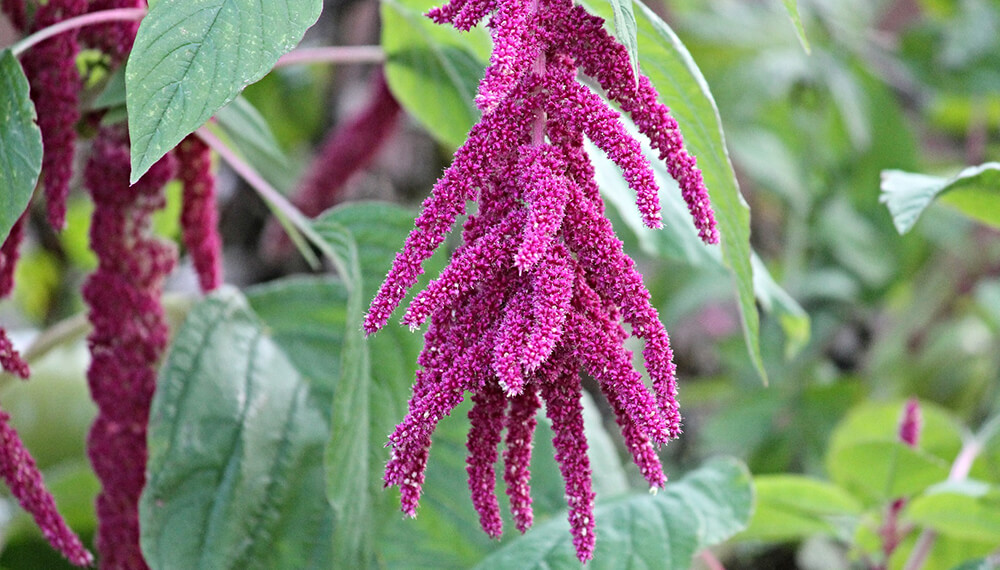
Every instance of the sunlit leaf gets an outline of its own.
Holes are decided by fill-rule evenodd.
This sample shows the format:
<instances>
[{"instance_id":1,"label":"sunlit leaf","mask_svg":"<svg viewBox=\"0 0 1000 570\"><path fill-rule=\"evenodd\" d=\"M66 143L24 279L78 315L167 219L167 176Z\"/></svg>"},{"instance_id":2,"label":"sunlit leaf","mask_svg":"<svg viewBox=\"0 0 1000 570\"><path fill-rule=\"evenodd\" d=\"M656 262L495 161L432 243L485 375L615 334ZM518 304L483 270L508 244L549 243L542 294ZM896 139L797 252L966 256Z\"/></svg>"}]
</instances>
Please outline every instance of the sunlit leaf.
<instances>
[{"instance_id":1,"label":"sunlit leaf","mask_svg":"<svg viewBox=\"0 0 1000 570\"><path fill-rule=\"evenodd\" d=\"M908 232L915 224L921 214L937 197L974 219L996 227L1000 227L1000 163L992 162L964 169L955 176L950 178L892 170L883 171L882 176L880 201L886 204L893 218L894 224L901 235Z\"/></svg>"},{"instance_id":2,"label":"sunlit leaf","mask_svg":"<svg viewBox=\"0 0 1000 570\"><path fill-rule=\"evenodd\" d=\"M433 0L386 0L381 3L382 23L382 44L387 56L385 67L387 81L396 99L410 113L435 137L451 147L457 147L462 144L469 129L480 117L473 100L489 54L489 37L479 27L467 33L461 33L451 27L438 25L424 16L425 11L440 3Z\"/></svg>"},{"instance_id":3,"label":"sunlit leaf","mask_svg":"<svg viewBox=\"0 0 1000 570\"><path fill-rule=\"evenodd\" d=\"M753 516L747 529L738 535L740 539L760 539L772 541L782 541L808 537L817 534L835 535L837 527L831 522L834 517L861 514L862 506L854 497L839 487L828 482L797 475L787 474L754 477L754 485L757 501Z\"/></svg>"},{"instance_id":4,"label":"sunlit leaf","mask_svg":"<svg viewBox=\"0 0 1000 570\"><path fill-rule=\"evenodd\" d=\"M260 79L271 69L280 56L292 49L318 17L322 8L321 0L275 0L267 2L254 2L250 0L158 0L142 21L126 69L126 97L132 158L131 182L135 182L161 157L233 99L248 85Z\"/></svg>"}]
</instances>

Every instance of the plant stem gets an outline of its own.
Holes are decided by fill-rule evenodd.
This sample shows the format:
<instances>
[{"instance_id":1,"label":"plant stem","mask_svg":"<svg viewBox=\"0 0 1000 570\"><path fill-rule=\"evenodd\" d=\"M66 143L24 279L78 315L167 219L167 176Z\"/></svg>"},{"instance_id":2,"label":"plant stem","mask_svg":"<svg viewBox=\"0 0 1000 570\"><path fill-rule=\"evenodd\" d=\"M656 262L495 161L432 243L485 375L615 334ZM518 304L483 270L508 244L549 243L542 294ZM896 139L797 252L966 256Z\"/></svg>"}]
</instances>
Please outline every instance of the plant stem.
<instances>
[{"instance_id":1,"label":"plant stem","mask_svg":"<svg viewBox=\"0 0 1000 570\"><path fill-rule=\"evenodd\" d=\"M699 556L707 567L711 570L725 570L724 566L721 562L710 550L706 548L700 552Z\"/></svg>"},{"instance_id":2,"label":"plant stem","mask_svg":"<svg viewBox=\"0 0 1000 570\"><path fill-rule=\"evenodd\" d=\"M330 47L308 48L296 49L282 56L275 64L275 68L298 64L319 63L334 63L339 64L362 63L380 63L385 61L386 55L381 46L332 46Z\"/></svg>"},{"instance_id":3,"label":"plant stem","mask_svg":"<svg viewBox=\"0 0 1000 570\"><path fill-rule=\"evenodd\" d=\"M11 46L12 53L17 56L38 43L67 31L97 24L118 21L130 21L141 20L147 12L147 8L120 8L94 12L67 19L53 25L44 28L22 39Z\"/></svg>"},{"instance_id":4,"label":"plant stem","mask_svg":"<svg viewBox=\"0 0 1000 570\"><path fill-rule=\"evenodd\" d=\"M343 268L339 266L340 259L312 226L311 221L283 195L266 181L256 170L239 156L220 139L206 127L201 127L196 132L197 136L212 148L238 174L266 201L279 218L289 221L292 227L287 229L296 229L318 248L323 254L337 265L337 269L344 275ZM300 249L311 265L316 265L315 258L310 259L311 250L306 247ZM290 232L290 236L294 241L297 236Z\"/></svg>"}]
</instances>

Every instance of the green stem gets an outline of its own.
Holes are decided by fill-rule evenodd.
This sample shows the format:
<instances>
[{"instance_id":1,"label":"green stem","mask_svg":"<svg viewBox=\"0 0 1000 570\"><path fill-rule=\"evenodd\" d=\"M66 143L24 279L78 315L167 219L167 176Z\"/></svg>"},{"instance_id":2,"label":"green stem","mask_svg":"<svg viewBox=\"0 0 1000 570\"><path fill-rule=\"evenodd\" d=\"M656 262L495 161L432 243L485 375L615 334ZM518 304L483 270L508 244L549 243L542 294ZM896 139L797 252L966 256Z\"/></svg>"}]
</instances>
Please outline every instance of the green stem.
<instances>
[{"instance_id":1,"label":"green stem","mask_svg":"<svg viewBox=\"0 0 1000 570\"><path fill-rule=\"evenodd\" d=\"M42 29L22 39L11 46L11 50L14 55L18 56L31 47L45 40L70 30L76 29L91 25L119 21L132 21L141 20L148 11L144 8L121 8L94 12L67 19Z\"/></svg>"}]
</instances>

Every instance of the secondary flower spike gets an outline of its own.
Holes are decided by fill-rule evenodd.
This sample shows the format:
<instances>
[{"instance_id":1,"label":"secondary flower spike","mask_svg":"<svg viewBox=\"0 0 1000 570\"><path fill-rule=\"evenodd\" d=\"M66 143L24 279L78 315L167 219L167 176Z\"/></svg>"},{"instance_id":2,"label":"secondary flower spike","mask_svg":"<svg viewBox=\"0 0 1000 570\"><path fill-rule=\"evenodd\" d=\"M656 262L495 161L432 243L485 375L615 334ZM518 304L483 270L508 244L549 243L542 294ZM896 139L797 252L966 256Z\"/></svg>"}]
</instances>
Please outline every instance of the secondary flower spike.
<instances>
[{"instance_id":1,"label":"secondary flower spike","mask_svg":"<svg viewBox=\"0 0 1000 570\"><path fill-rule=\"evenodd\" d=\"M415 516L434 428L471 392L468 469L470 493L485 533L499 537L502 525L495 488L498 443L505 440L504 477L516 527L523 532L532 524L529 467L536 411L543 405L552 424L554 449L565 483L572 539L580 561L590 560L595 548L594 496L582 420L581 373L592 375L609 401L635 463L653 488L667 481L655 449L681 433L675 374L669 340L640 276L606 217L583 141L588 137L620 167L647 226L660 227L659 197L651 166L612 108L576 77L580 70L595 79L607 96L629 114L678 182L702 240L717 244L719 236L701 173L684 147L678 127L646 77L635 77L625 48L603 30L603 21L567 0L455 0L428 13L432 19L466 31L488 15L494 50L475 101L484 114L435 186L367 314L363 328L370 334L383 327L422 272L422 264L442 242L469 200L477 201L479 210L464 223L463 244L452 254L451 263L408 307L402 321L413 329L430 320L407 415L388 438L393 451L385 471L385 484L400 486L402 511ZM623 345L630 333L644 341L643 355L653 388L650 392Z\"/></svg>"}]
</instances>

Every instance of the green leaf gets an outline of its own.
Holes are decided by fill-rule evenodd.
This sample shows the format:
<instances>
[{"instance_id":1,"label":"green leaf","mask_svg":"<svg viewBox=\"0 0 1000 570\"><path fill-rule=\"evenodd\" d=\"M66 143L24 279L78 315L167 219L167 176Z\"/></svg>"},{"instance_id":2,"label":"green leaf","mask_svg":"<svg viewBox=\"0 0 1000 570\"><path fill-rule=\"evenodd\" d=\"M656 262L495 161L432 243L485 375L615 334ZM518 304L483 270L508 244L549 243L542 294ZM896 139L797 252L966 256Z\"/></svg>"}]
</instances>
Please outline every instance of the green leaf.
<instances>
[{"instance_id":1,"label":"green leaf","mask_svg":"<svg viewBox=\"0 0 1000 570\"><path fill-rule=\"evenodd\" d=\"M592 569L623 568L644 568L685 569L689 567L694 554L703 548L720 542L746 526L753 507L753 492L749 473L741 463L732 459L714 459L687 475L678 482L669 484L657 494L634 495L614 501L598 503L594 515L596 525L597 545L593 559L586 567ZM514 569L570 568L578 566L568 524L563 515L539 525L483 560L475 567L481 569Z\"/></svg>"},{"instance_id":2,"label":"green leaf","mask_svg":"<svg viewBox=\"0 0 1000 570\"><path fill-rule=\"evenodd\" d=\"M28 206L41 170L42 152L42 142L40 129L35 122L36 116L35 108L29 96L29 84L22 68L10 49L5 49L0 55L0 130L0 244L5 241L12 227Z\"/></svg>"},{"instance_id":3,"label":"green leaf","mask_svg":"<svg viewBox=\"0 0 1000 570\"><path fill-rule=\"evenodd\" d=\"M868 402L855 407L841 421L830 436L827 454L831 454L843 448L863 443L876 442L898 442L899 423L905 402L903 400L881 403ZM922 427L918 441L918 449L928 452L942 461L949 463L955 458L962 446L962 434L960 423L946 410L930 402L921 401L920 406L922 421ZM827 465L832 461L828 455Z\"/></svg>"},{"instance_id":4,"label":"green leaf","mask_svg":"<svg viewBox=\"0 0 1000 570\"><path fill-rule=\"evenodd\" d=\"M463 34L450 27L437 25L423 15L428 9L440 3L435 0L385 0L381 3L382 25L382 45L386 52L385 70L387 81L393 94L403 107L419 121L434 137L451 147L457 147L462 144L468 131L481 116L473 101L489 54L489 37L480 27Z\"/></svg>"},{"instance_id":5,"label":"green leaf","mask_svg":"<svg viewBox=\"0 0 1000 570\"><path fill-rule=\"evenodd\" d=\"M265 2L246 0L160 0L154 4L140 25L126 69L126 96L132 158L131 182L138 180L156 161L233 99L248 85L260 79L274 66L280 56L292 49L318 17L322 8L321 0L276 0Z\"/></svg>"},{"instance_id":6,"label":"green leaf","mask_svg":"<svg viewBox=\"0 0 1000 570\"><path fill-rule=\"evenodd\" d=\"M768 475L753 478L757 502L754 514L747 529L739 535L739 539L754 539L772 541L784 541L797 539L818 534L834 535L837 529L831 522L832 518L861 514L862 506L854 497L842 489L830 483L798 475Z\"/></svg>"},{"instance_id":7,"label":"green leaf","mask_svg":"<svg viewBox=\"0 0 1000 570\"><path fill-rule=\"evenodd\" d=\"M346 328L346 311L347 291L341 282L329 276L293 276L249 288L244 292L254 312L265 322L271 337L283 350L291 362L310 384L310 397L329 421L330 407L337 379L340 375L341 348Z\"/></svg>"},{"instance_id":8,"label":"green leaf","mask_svg":"<svg viewBox=\"0 0 1000 570\"><path fill-rule=\"evenodd\" d=\"M374 541L383 524L383 519L394 509L382 488L381 471L387 459L383 438L403 416L421 342L420 336L391 327L367 341L363 338L361 325L366 303L387 272L395 252L412 227L412 213L401 208L380 203L354 203L325 212L314 223L315 230L329 245L336 259L337 270L347 289L346 321L338 385L333 402L333 423L325 457L327 476L327 494L339 521L350 521L335 527L334 541L338 567L355 567L368 564L374 554ZM370 354L378 354L378 366L373 366Z\"/></svg>"},{"instance_id":9,"label":"green leaf","mask_svg":"<svg viewBox=\"0 0 1000 570\"><path fill-rule=\"evenodd\" d=\"M795 28L799 40L805 52L810 53L811 49L802 23L798 8L798 4L797 0L783 0L787 12Z\"/></svg>"},{"instance_id":10,"label":"green leaf","mask_svg":"<svg viewBox=\"0 0 1000 570\"><path fill-rule=\"evenodd\" d=\"M978 497L952 492L930 493L914 499L905 512L905 518L920 525L931 528L943 535L962 539L982 541L1000 545L1000 489L994 488L989 492Z\"/></svg>"},{"instance_id":11,"label":"green leaf","mask_svg":"<svg viewBox=\"0 0 1000 570\"><path fill-rule=\"evenodd\" d=\"M948 476L949 464L931 454L899 442L884 442L874 441L841 447L830 453L827 460L827 467L830 476L838 485L879 502L902 496L909 496L920 492L935 483L942 481Z\"/></svg>"},{"instance_id":12,"label":"green leaf","mask_svg":"<svg viewBox=\"0 0 1000 570\"><path fill-rule=\"evenodd\" d=\"M755 303L750 243L749 209L741 194L730 162L719 115L706 81L687 50L667 24L640 2L637 17L639 47L644 70L680 125L688 151L696 157L713 204L721 237L722 258L734 277L747 348L752 362L765 384L767 379L759 344L759 319Z\"/></svg>"},{"instance_id":13,"label":"green leaf","mask_svg":"<svg viewBox=\"0 0 1000 570\"><path fill-rule=\"evenodd\" d=\"M194 307L177 333L160 375L150 418L148 480L140 502L143 553L152 568L329 568L331 511L320 498L323 486L322 450L328 428L322 413L310 404L308 383L269 335L268 330L236 290L224 287Z\"/></svg>"},{"instance_id":14,"label":"green leaf","mask_svg":"<svg viewBox=\"0 0 1000 570\"><path fill-rule=\"evenodd\" d=\"M940 195L942 200L972 218L995 227L1000 227L1000 163L992 162L964 169L953 177L948 178L893 170L883 171L882 176L880 201L888 206L898 233L904 234L910 231L923 211Z\"/></svg>"},{"instance_id":15,"label":"green leaf","mask_svg":"<svg viewBox=\"0 0 1000 570\"><path fill-rule=\"evenodd\" d=\"M253 157L262 156L279 164L287 164L287 158L280 148L267 122L254 106L242 96L238 96L231 103L220 109L215 115L216 120L229 139L233 141L245 156Z\"/></svg>"},{"instance_id":16,"label":"green leaf","mask_svg":"<svg viewBox=\"0 0 1000 570\"><path fill-rule=\"evenodd\" d=\"M633 6L633 0L609 0L613 13L613 19L615 32L614 36L626 49L633 69L633 73L637 81L639 74L639 50L637 40L637 29Z\"/></svg>"}]
</instances>

